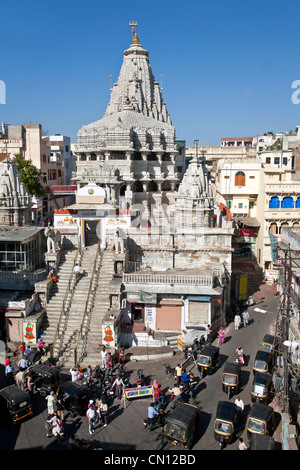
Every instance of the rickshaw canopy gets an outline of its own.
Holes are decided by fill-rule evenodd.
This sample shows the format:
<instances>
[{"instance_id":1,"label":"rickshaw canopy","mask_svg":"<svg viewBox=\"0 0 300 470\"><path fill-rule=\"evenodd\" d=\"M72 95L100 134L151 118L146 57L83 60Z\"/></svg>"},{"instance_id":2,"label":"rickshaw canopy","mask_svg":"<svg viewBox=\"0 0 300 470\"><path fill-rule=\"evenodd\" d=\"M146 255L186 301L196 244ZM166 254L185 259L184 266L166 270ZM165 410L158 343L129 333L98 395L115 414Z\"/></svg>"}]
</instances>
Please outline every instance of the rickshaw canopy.
<instances>
[{"instance_id":1,"label":"rickshaw canopy","mask_svg":"<svg viewBox=\"0 0 300 470\"><path fill-rule=\"evenodd\" d=\"M262 403L254 403L249 414L248 420L249 419L254 419L262 422L266 422L266 423L274 416L274 412L273 408L269 406Z\"/></svg>"},{"instance_id":2,"label":"rickshaw canopy","mask_svg":"<svg viewBox=\"0 0 300 470\"><path fill-rule=\"evenodd\" d=\"M202 351L198 353L197 360L200 364L206 365L210 364L211 361L219 356L219 348L215 346L211 345L206 345L202 350Z\"/></svg>"},{"instance_id":3,"label":"rickshaw canopy","mask_svg":"<svg viewBox=\"0 0 300 470\"><path fill-rule=\"evenodd\" d=\"M277 337L269 334L266 334L260 344L260 350L263 351L273 353L277 344L278 340Z\"/></svg>"}]
</instances>

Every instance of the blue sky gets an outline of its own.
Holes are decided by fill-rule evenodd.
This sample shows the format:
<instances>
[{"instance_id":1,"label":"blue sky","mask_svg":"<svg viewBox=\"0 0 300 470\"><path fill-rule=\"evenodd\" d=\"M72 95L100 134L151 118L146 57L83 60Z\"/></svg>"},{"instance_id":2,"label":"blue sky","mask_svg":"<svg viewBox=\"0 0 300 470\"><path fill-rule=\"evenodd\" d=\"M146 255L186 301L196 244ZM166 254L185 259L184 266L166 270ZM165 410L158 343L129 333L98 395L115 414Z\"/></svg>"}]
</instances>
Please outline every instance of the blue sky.
<instances>
[{"instance_id":1,"label":"blue sky","mask_svg":"<svg viewBox=\"0 0 300 470\"><path fill-rule=\"evenodd\" d=\"M254 0L246 2L233 0L208 2L201 0L180 2L176 0L141 2L124 1L104 2L100 0L71 1L67 0L43 2L35 0L16 1L2 2L0 35L1 43L0 78L6 85L6 104L0 104L0 121L12 124L41 123L49 134L61 133L71 137L72 143L77 141L77 132L82 126L102 118L109 101L110 75L116 83L123 60L123 51L131 45L130 21L137 21L140 43L149 51L152 70L158 82L163 74L163 97L176 130L176 136L191 145L194 139L199 139L199 145L219 145L221 137L251 136L270 131L276 132L294 130L300 123L300 106L292 103L292 81L300 80L299 47L299 30L300 2L293 0L282 1Z\"/></svg>"}]
</instances>

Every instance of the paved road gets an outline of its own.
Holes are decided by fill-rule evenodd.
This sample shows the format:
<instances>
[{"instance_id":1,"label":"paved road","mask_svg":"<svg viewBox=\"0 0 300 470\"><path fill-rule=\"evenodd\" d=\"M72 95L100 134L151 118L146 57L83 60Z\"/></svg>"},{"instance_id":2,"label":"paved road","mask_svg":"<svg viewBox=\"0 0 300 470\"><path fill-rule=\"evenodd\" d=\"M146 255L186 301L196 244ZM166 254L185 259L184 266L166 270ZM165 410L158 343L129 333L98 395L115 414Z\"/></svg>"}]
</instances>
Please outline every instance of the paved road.
<instances>
[{"instance_id":1,"label":"paved road","mask_svg":"<svg viewBox=\"0 0 300 470\"><path fill-rule=\"evenodd\" d=\"M239 331L235 331L233 322L227 327L225 344L221 346L220 355L220 367L213 375L205 377L198 385L195 398L189 400L198 406L200 411L200 422L193 450L215 450L219 447L213 436L213 425L217 402L228 398L221 388L222 366L226 360L231 361L233 353L237 346L241 344L247 357L246 363L242 370L242 389L240 395L245 404L245 418L251 407L250 390L252 382L252 364L260 342L265 333L274 333L276 318L276 298L269 297L261 308L267 309L268 313L254 312L254 307L250 307L250 325L246 328L241 327ZM161 429L150 432L144 429L143 421L147 414L147 408L151 398L141 398L126 402L126 408L120 401L115 400L109 411L109 423L106 428L99 426L91 437L89 433L87 418L67 418L65 422L65 431L67 436L75 432L77 436L85 439L94 447L100 447L106 450L176 450L171 444L166 445L161 442ZM34 417L18 426L8 428L1 422L0 427L0 449L17 449L21 450L30 449L66 449L66 441L60 442L46 437L45 422L47 414L45 399L37 394L33 397ZM152 384L154 379L161 383L164 391L173 385L173 380L167 378L162 360L127 362L125 370L131 374L131 382L134 383L137 378L137 369L141 368L146 376L148 376ZM166 361L173 367L183 360L183 353L179 350L174 356ZM237 439L226 449L231 450L237 450ZM243 427L240 432L246 443L248 442ZM197 377L198 372L194 366L190 366L187 370L192 370Z\"/></svg>"}]
</instances>

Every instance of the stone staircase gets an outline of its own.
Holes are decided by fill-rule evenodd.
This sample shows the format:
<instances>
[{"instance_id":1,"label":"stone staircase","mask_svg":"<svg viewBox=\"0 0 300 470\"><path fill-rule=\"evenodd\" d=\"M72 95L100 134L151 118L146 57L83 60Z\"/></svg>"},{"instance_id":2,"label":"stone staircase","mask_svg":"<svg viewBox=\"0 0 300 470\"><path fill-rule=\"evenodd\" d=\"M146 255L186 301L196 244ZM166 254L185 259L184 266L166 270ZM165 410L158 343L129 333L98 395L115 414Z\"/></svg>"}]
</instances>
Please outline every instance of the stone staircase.
<instances>
[{"instance_id":1,"label":"stone staircase","mask_svg":"<svg viewBox=\"0 0 300 470\"><path fill-rule=\"evenodd\" d=\"M82 325L86 304L88 300L89 294L92 289L92 280L93 270L98 248L97 244L85 248L81 255L80 263L79 264L81 268L81 276L74 288L71 297L71 302L67 312L63 317L63 321L60 328L60 337L57 342L54 354L55 358L58 354L60 365L70 366L70 367L74 365L74 352L77 345L78 336Z\"/></svg>"},{"instance_id":2,"label":"stone staircase","mask_svg":"<svg viewBox=\"0 0 300 470\"><path fill-rule=\"evenodd\" d=\"M46 307L46 314L40 328L40 334L44 337L46 345L52 345L54 341L61 311L67 287L72 274L74 264L77 256L78 256L77 250L65 251L62 253L57 271L57 283L53 284L51 289L49 301Z\"/></svg>"},{"instance_id":3,"label":"stone staircase","mask_svg":"<svg viewBox=\"0 0 300 470\"><path fill-rule=\"evenodd\" d=\"M100 363L100 355L99 344L102 344L102 321L110 307L109 290L109 284L113 277L114 273L114 269L113 254L111 250L105 250L101 252L101 263L97 280L97 285L94 297L91 300L92 306L90 314L87 316L84 327L87 331L86 338L81 342L79 352L79 359L81 363L82 361L85 368L88 365L94 366Z\"/></svg>"}]
</instances>

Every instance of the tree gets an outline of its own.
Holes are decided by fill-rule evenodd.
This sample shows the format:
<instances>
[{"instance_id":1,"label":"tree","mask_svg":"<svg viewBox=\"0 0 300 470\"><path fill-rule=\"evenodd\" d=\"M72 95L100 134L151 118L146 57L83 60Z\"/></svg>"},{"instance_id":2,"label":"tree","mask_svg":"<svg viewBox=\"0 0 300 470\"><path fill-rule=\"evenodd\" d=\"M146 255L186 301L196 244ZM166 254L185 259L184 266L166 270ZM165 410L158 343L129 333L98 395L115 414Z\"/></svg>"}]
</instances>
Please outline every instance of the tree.
<instances>
[{"instance_id":1,"label":"tree","mask_svg":"<svg viewBox=\"0 0 300 470\"><path fill-rule=\"evenodd\" d=\"M26 160L22 154L15 154L13 159L13 163L15 164L19 174L21 181L24 183L25 187L29 194L33 195L42 196L44 195L44 191L41 185L40 180L40 171L35 167L30 159Z\"/></svg>"}]
</instances>

